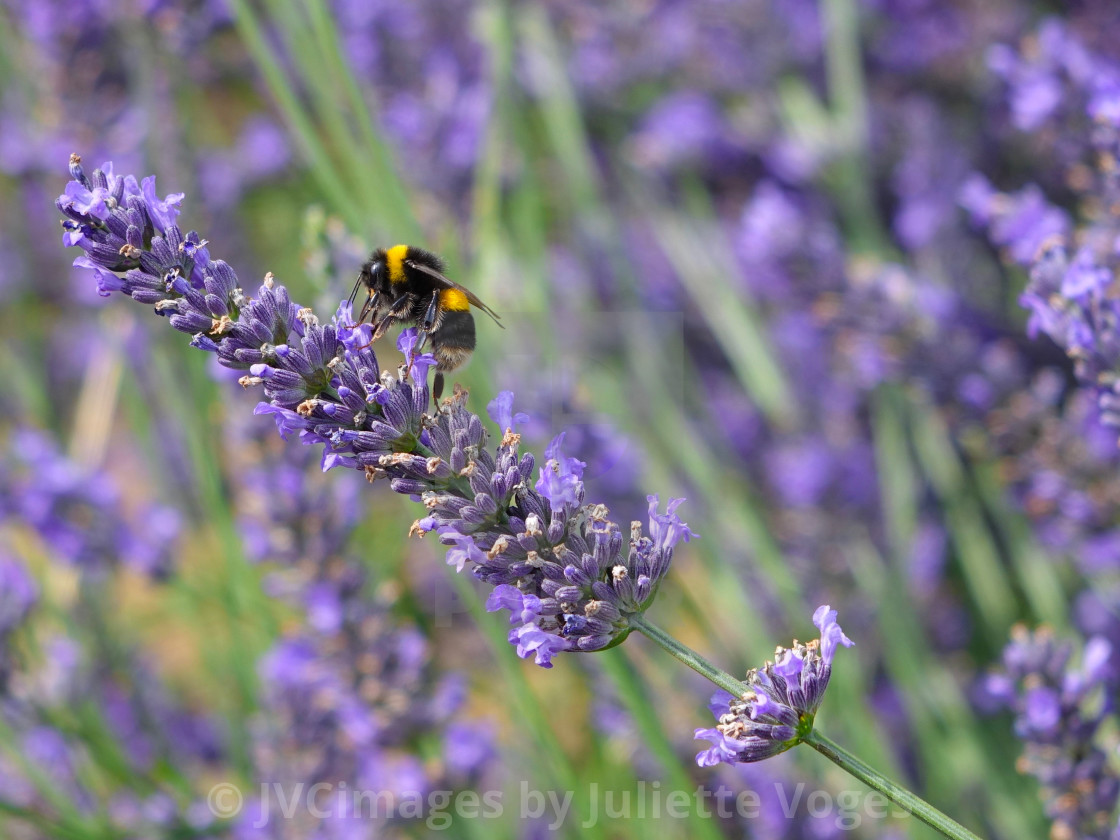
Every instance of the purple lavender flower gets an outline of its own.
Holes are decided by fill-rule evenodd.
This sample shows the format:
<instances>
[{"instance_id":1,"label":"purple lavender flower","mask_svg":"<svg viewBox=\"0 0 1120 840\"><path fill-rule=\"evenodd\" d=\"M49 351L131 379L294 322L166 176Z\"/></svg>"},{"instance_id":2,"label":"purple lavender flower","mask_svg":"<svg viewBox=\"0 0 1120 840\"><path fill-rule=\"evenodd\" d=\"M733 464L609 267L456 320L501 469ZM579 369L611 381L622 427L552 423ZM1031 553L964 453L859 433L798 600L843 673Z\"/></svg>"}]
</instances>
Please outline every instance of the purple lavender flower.
<instances>
[{"instance_id":1,"label":"purple lavender flower","mask_svg":"<svg viewBox=\"0 0 1120 840\"><path fill-rule=\"evenodd\" d=\"M199 180L210 207L224 209L232 207L250 186L276 176L290 164L291 153L286 136L280 127L267 117L255 116L247 121L234 147L208 149L199 162Z\"/></svg>"},{"instance_id":2,"label":"purple lavender flower","mask_svg":"<svg viewBox=\"0 0 1120 840\"><path fill-rule=\"evenodd\" d=\"M472 787L491 765L494 753L488 729L460 716L465 699L464 680L457 674L435 675L427 642L416 629L398 624L385 600L373 597L361 566L337 556L357 510L352 492L331 498L293 473L314 459L255 461L265 443L280 443L274 436L253 442L244 429L234 431L235 471L243 479L252 465L259 473L238 490L251 501L266 492L265 509L252 511L251 521L284 551L267 552L271 560L298 564L304 577L299 600L307 615L304 626L281 642L260 662L264 696L250 733L252 783L331 784L406 793ZM164 789L159 765L175 767L184 782L231 777L225 733L210 718L188 712L168 694L146 660L130 655L109 663L99 658L101 648L86 649L64 636L51 641L43 650L43 667L29 672L7 662L7 634L26 617L35 596L35 586L20 564L0 557L0 706L0 717L51 775L51 782L84 811L104 810L112 831L123 836L166 836L191 830L192 835L218 830L200 791ZM90 786L99 769L82 736L49 726L63 708L83 702L98 717L130 775L126 784ZM21 805L50 820L53 803L19 767L0 762L0 802ZM339 813L320 820L300 813L308 822L306 833L339 831L346 820ZM414 753L442 742L447 762L423 765ZM85 600L75 616L84 617L104 607L102 598ZM278 821L257 837L287 837ZM322 497L339 508L337 520L323 514ZM26 450L34 455L36 437L28 436ZM98 591L82 587L83 598Z\"/></svg>"},{"instance_id":3,"label":"purple lavender flower","mask_svg":"<svg viewBox=\"0 0 1120 840\"><path fill-rule=\"evenodd\" d=\"M942 112L931 99L912 97L897 104L898 120L905 134L900 146L900 157L892 172L892 186L899 199L899 205L891 224L896 238L908 251L915 252L927 248L944 247L946 238L955 232L959 188L968 172L969 162L966 151L951 137Z\"/></svg>"},{"instance_id":4,"label":"purple lavender flower","mask_svg":"<svg viewBox=\"0 0 1120 840\"><path fill-rule=\"evenodd\" d=\"M546 462L540 471L540 475L535 485L536 491L547 500L552 511L562 510L565 506L577 504L581 500L578 496L582 488L582 475L586 464L574 458L562 456L561 451L565 433L561 433L551 442L546 450Z\"/></svg>"},{"instance_id":5,"label":"purple lavender flower","mask_svg":"<svg viewBox=\"0 0 1120 840\"><path fill-rule=\"evenodd\" d=\"M318 463L310 447L281 458L282 441L236 404L230 405L236 494L243 525L259 559L270 561L275 569L267 583L269 590L303 610L304 625L277 643L258 664L265 699L254 728L257 779L287 785L346 782L359 788L414 791L470 785L487 769L493 756L492 736L475 721L460 718L465 697L461 675L451 672L437 679L428 642L420 632L395 620L389 602L375 593L361 562L346 556L346 546L360 511L360 478L356 473L328 476L314 469ZM442 736L446 751L445 766L423 765L411 757L428 737ZM321 820L309 819L305 832L341 830L342 813ZM416 336L406 341L411 352Z\"/></svg>"},{"instance_id":6,"label":"purple lavender flower","mask_svg":"<svg viewBox=\"0 0 1120 840\"><path fill-rule=\"evenodd\" d=\"M3 454L4 468L0 475L0 515L16 518L34 528L60 559L86 572L102 573L120 563L152 578L164 578L171 572L172 550L180 525L178 516L172 509L156 505L143 506L134 516L125 510L117 483L105 472L83 468L66 456L48 436L35 430L23 429L14 434L7 452Z\"/></svg>"},{"instance_id":7,"label":"purple lavender flower","mask_svg":"<svg viewBox=\"0 0 1120 840\"><path fill-rule=\"evenodd\" d=\"M650 496L649 536L634 522L625 555L620 528L608 519L605 506L585 504L581 462L561 454L562 435L548 449L546 462L534 480L535 458L519 453L520 436L507 427L494 456L485 449L487 435L480 418L465 407L466 394L459 390L435 416L429 416L428 361L415 355L416 334L406 331L398 345L408 358L395 375L381 369L368 341L368 326L355 328L349 303L342 302L330 325L322 325L312 312L292 302L285 288L268 275L255 298L246 298L231 267L210 257L205 241L193 232L183 235L174 222L179 195L157 202L151 180L141 190L133 176L117 177L100 168L86 179L74 157L80 180L106 190L107 219L84 213L66 194L56 203L66 219L64 243L86 251L76 264L93 268L101 286L154 306L174 328L192 335L191 346L215 354L221 365L249 372L240 381L244 387L261 386L268 401L259 403L256 413L273 415L282 436L297 435L304 444L322 444L324 469L341 465L362 471L370 481L387 477L393 490L423 503L429 512L413 526L413 533L437 532L442 543L453 546L447 559L460 568L470 562L474 575L503 591L492 607L514 604L511 643L546 667L560 650L594 651L620 642L629 633L628 618L646 609L668 569L676 543L693 535L674 512L682 500L671 500L664 515L657 512L657 496ZM106 283L106 273L121 280Z\"/></svg>"},{"instance_id":8,"label":"purple lavender flower","mask_svg":"<svg viewBox=\"0 0 1120 840\"><path fill-rule=\"evenodd\" d=\"M725 139L729 134L718 105L706 96L693 90L667 95L646 115L638 131L629 142L629 154L637 165L659 169L675 169L711 160L731 153L731 144Z\"/></svg>"},{"instance_id":9,"label":"purple lavender flower","mask_svg":"<svg viewBox=\"0 0 1120 840\"><path fill-rule=\"evenodd\" d=\"M1018 767L1038 780L1047 815L1053 821L1051 835L1103 839L1115 837L1113 810L1120 799L1120 780L1098 735L1112 712L1118 681L1117 653L1104 637L1093 637L1084 645L1079 666L1071 664L1073 645L1057 640L1045 627L1032 633L1021 625L1015 627L1003 657L1005 672L988 678L987 693L1016 712L1015 732L1025 745Z\"/></svg>"},{"instance_id":10,"label":"purple lavender flower","mask_svg":"<svg viewBox=\"0 0 1120 840\"><path fill-rule=\"evenodd\" d=\"M960 202L971 215L975 225L986 227L992 243L1005 250L1010 262L1024 266L1029 265L1046 243L1066 234L1071 226L1065 211L1049 203L1039 187L1030 185L1015 193L1004 194L996 191L982 175L975 174L961 185Z\"/></svg>"},{"instance_id":11,"label":"purple lavender flower","mask_svg":"<svg viewBox=\"0 0 1120 840\"><path fill-rule=\"evenodd\" d=\"M1015 50L1005 45L996 45L988 51L988 66L1008 84L1008 96L1014 123L1022 131L1036 131L1053 118L1071 122L1082 115L1087 99L1095 104L1092 117L1108 110L1106 103L1120 78L1120 66L1104 57L1093 53L1063 21L1051 18L1044 21L1022 49Z\"/></svg>"},{"instance_id":12,"label":"purple lavender flower","mask_svg":"<svg viewBox=\"0 0 1120 840\"><path fill-rule=\"evenodd\" d=\"M485 49L470 22L475 6L470 2L416 2L405 9L393 3L340 0L333 5L342 37L342 47L357 77L375 86L382 126L404 162L402 169L423 187L449 203L460 199L469 191L470 177L481 149L493 96Z\"/></svg>"},{"instance_id":13,"label":"purple lavender flower","mask_svg":"<svg viewBox=\"0 0 1120 840\"><path fill-rule=\"evenodd\" d=\"M1030 266L1030 282L1019 302L1030 312L1028 330L1032 337L1042 333L1048 336L1072 358L1078 379L1096 394L1104 422L1120 426L1120 303L1111 286L1120 262L1120 225L1115 214L1096 212L1094 206L1113 207L1120 198L1120 182L1116 177L1114 162L1120 152L1120 128L1101 120L1083 142L1082 154L1094 153L1099 165L1094 175L1086 169L1076 182L1089 214L1076 233L1076 249L1068 245L1069 221L1064 212L1049 205L1038 187L1026 189L1015 196L1000 195L979 177L971 180L962 199L977 222L988 227L991 241L1008 249L1011 261Z\"/></svg>"},{"instance_id":14,"label":"purple lavender flower","mask_svg":"<svg viewBox=\"0 0 1120 840\"><path fill-rule=\"evenodd\" d=\"M533 654L538 665L550 668L553 655L564 650L596 651L619 643L629 632L628 617L642 612L652 600L669 567L675 544L695 536L674 512L683 499L670 499L665 514L658 513L658 496L649 496L649 537L643 536L640 522L632 522L629 555L622 558L622 536L617 525L606 519L603 506L582 506L583 488L577 476L571 486L549 488L550 516L539 508L529 513L517 535L517 545L526 553L523 561L500 556L518 551L511 541L494 542L500 547L499 559L487 555L476 568L476 575L496 585L487 602L487 610L509 609L511 626L509 639L523 659ZM542 479L547 486L563 468L546 465L542 470ZM439 529L444 541L455 538L455 530Z\"/></svg>"},{"instance_id":15,"label":"purple lavender flower","mask_svg":"<svg viewBox=\"0 0 1120 840\"><path fill-rule=\"evenodd\" d=\"M413 327L403 330L397 340L397 348L405 358L405 367L409 379L414 382L426 382L429 370L437 364L437 358L430 352L416 352L422 349L421 337L417 328Z\"/></svg>"},{"instance_id":16,"label":"purple lavender flower","mask_svg":"<svg viewBox=\"0 0 1120 840\"><path fill-rule=\"evenodd\" d=\"M830 678L832 661L838 645L850 646L854 643L845 635L836 621L837 612L824 605L815 610L812 621L821 631L820 639L804 644L795 641L792 649L776 648L775 660L749 672L745 682L749 690L737 698L722 690L713 695L710 707L719 722L715 728L695 730L695 738L709 740L713 746L696 755L699 766L710 766L720 763L746 763L760 761L786 751L800 742L812 729L814 717L822 701Z\"/></svg>"},{"instance_id":17,"label":"purple lavender flower","mask_svg":"<svg viewBox=\"0 0 1120 840\"><path fill-rule=\"evenodd\" d=\"M622 148L622 155L650 171L670 175L688 169L711 174L716 189L727 189L728 175L744 170L744 162L773 145L773 93L778 77L813 64L821 52L821 26L817 8L800 1L775 5L754 2L736 4L707 0L686 4L658 0L640 7L586 3L548 2L544 4L561 48L592 142L617 135L619 125L636 127ZM531 96L551 96L550 68L530 53L526 57L525 84ZM617 153L607 147L605 156Z\"/></svg>"},{"instance_id":18,"label":"purple lavender flower","mask_svg":"<svg viewBox=\"0 0 1120 840\"><path fill-rule=\"evenodd\" d=\"M527 355L519 364L503 366L502 378L509 382L533 382L536 387L518 394L519 404L531 407L530 411L504 414L512 411L513 391L503 391L487 407L488 416L502 430L509 428L531 439L550 439L556 426L564 427L564 452L585 463L583 480L594 485L611 503L611 510L632 519L631 511L645 509L645 494L640 491L640 475L644 453L638 441L621 429L617 422L588 403L589 397L573 376L565 375L539 378L539 360Z\"/></svg>"},{"instance_id":19,"label":"purple lavender flower","mask_svg":"<svg viewBox=\"0 0 1120 840\"><path fill-rule=\"evenodd\" d=\"M361 478L353 474L326 476L316 469L318 461L310 447L284 452L284 443L251 415L251 400L237 400L228 411L227 432L230 445L227 460L237 478L235 500L242 539L249 558L256 562L269 562L278 570L274 575L299 578L291 585L274 578L269 587L296 590L332 561L342 556L361 515Z\"/></svg>"},{"instance_id":20,"label":"purple lavender flower","mask_svg":"<svg viewBox=\"0 0 1120 840\"><path fill-rule=\"evenodd\" d=\"M872 27L871 54L890 69L893 75L908 71L921 70L935 75L941 69L940 65L952 66L954 62L959 64L971 40L980 42L987 33L975 31L989 23L986 16L969 17L964 8L925 0L864 0L862 6L876 11L876 26Z\"/></svg>"},{"instance_id":21,"label":"purple lavender flower","mask_svg":"<svg viewBox=\"0 0 1120 840\"><path fill-rule=\"evenodd\" d=\"M461 675L448 674L438 681L432 667L430 646L418 631L394 621L387 601L369 595L364 574L357 564L336 561L324 570L306 600L309 623L302 631L277 643L259 664L265 699L255 727L256 776L260 781L288 786L347 783L356 788L406 793L473 785L493 759L492 736L484 726L459 718L465 697ZM445 764L422 765L413 755L433 736L441 737L446 756ZM302 834L335 829L346 814L300 815L308 823ZM325 622L316 610L330 615Z\"/></svg>"},{"instance_id":22,"label":"purple lavender flower","mask_svg":"<svg viewBox=\"0 0 1120 840\"><path fill-rule=\"evenodd\" d=\"M48 829L57 818L56 804L60 794L86 814L102 809L107 818L106 830L121 836L161 836L178 831L190 822L198 830L209 828L214 819L199 796L191 801L190 793L166 783L156 766L173 767L184 779L214 772L226 758L221 729L212 718L189 711L168 694L148 662L132 653L118 652L111 663L66 637L58 637L43 648L43 665L33 668L20 667L11 677L12 690L3 691L0 718L37 771L30 774L22 764L0 765L0 801L25 807L41 819L45 830L30 837L54 836ZM87 742L85 726L57 726L80 702L84 718L103 730L98 739L110 741L122 774L104 774L98 762L106 745ZM101 605L89 603L77 612L80 617ZM146 782L131 788L137 778Z\"/></svg>"}]
</instances>

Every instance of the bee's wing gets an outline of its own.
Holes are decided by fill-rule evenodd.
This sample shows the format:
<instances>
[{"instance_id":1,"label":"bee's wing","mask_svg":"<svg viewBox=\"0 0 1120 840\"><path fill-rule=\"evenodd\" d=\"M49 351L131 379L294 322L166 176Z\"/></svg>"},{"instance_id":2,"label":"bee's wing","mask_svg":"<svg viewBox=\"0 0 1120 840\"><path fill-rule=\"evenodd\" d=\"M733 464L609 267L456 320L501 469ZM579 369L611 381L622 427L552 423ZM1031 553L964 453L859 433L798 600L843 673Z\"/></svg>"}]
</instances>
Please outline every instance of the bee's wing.
<instances>
[{"instance_id":1,"label":"bee's wing","mask_svg":"<svg viewBox=\"0 0 1120 840\"><path fill-rule=\"evenodd\" d=\"M409 267L427 274L434 282L437 287L448 289L454 289L464 294L470 303L490 316L500 327L504 328L500 321L500 316L478 298L473 292L459 284L447 278L437 271L416 261L407 261Z\"/></svg>"}]
</instances>

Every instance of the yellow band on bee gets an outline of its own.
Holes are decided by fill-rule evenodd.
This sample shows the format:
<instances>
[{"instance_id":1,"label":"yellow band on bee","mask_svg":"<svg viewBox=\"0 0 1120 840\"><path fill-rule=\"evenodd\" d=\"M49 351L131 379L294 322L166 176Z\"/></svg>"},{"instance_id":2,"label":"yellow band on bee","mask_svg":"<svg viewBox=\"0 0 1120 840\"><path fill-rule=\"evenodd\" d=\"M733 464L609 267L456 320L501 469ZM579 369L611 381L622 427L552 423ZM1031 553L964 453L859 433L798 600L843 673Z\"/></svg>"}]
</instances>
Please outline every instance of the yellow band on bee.
<instances>
[{"instance_id":1,"label":"yellow band on bee","mask_svg":"<svg viewBox=\"0 0 1120 840\"><path fill-rule=\"evenodd\" d=\"M386 251L386 265L388 272L389 279L391 284L403 283L406 279L403 266L408 250L408 246L402 244L393 246Z\"/></svg>"},{"instance_id":2,"label":"yellow band on bee","mask_svg":"<svg viewBox=\"0 0 1120 840\"><path fill-rule=\"evenodd\" d=\"M440 304L443 309L454 311L462 311L469 310L469 303L465 294L456 289L444 289L440 291Z\"/></svg>"}]
</instances>

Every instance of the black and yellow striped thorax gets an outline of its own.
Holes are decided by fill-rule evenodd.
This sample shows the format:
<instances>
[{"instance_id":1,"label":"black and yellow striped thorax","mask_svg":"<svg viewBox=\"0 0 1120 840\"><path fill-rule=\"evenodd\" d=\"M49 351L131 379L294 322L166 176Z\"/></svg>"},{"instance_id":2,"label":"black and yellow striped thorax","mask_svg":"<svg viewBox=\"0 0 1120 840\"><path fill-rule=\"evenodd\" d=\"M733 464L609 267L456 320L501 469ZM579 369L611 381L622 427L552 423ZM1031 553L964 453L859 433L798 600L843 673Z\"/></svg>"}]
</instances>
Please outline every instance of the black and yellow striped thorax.
<instances>
[{"instance_id":1,"label":"black and yellow striped thorax","mask_svg":"<svg viewBox=\"0 0 1120 840\"><path fill-rule=\"evenodd\" d=\"M424 276L407 265L410 261L428 266L434 270L442 273L444 269L441 260L433 254L422 249L402 244L399 244L385 250L385 263L389 281L393 285L411 283L414 287L423 285L425 281ZM439 305L442 310L453 311L468 311L470 306L466 296L458 289L442 289L439 293Z\"/></svg>"}]
</instances>

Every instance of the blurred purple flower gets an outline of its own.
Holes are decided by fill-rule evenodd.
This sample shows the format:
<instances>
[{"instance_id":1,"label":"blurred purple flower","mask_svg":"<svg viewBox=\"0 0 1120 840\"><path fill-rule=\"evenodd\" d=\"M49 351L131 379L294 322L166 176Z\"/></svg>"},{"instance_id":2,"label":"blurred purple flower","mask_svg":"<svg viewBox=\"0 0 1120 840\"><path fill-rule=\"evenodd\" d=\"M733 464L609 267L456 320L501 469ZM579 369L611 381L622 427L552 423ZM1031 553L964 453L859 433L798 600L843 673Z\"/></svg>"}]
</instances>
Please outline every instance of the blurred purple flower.
<instances>
[{"instance_id":1,"label":"blurred purple flower","mask_svg":"<svg viewBox=\"0 0 1120 840\"><path fill-rule=\"evenodd\" d=\"M53 441L42 432L25 429L16 432L4 457L7 466L0 474L0 515L17 518L36 530L59 558L85 572L101 574L120 563L155 580L170 574L174 542L181 528L179 515L172 509L155 505L142 506L134 516L126 512L118 486L107 473L83 468L64 455Z\"/></svg>"},{"instance_id":2,"label":"blurred purple flower","mask_svg":"<svg viewBox=\"0 0 1120 840\"><path fill-rule=\"evenodd\" d=\"M1039 187L1031 184L1015 194L1004 194L996 192L981 175L972 175L962 186L960 200L977 224L987 227L988 236L995 245L1005 249L1012 262L1024 266L1030 265L1045 243L1069 232L1070 220L1065 211L1050 204Z\"/></svg>"},{"instance_id":3,"label":"blurred purple flower","mask_svg":"<svg viewBox=\"0 0 1120 840\"><path fill-rule=\"evenodd\" d=\"M0 638L5 636L22 623L38 600L38 587L22 563L14 558L0 554Z\"/></svg>"},{"instance_id":4,"label":"blurred purple flower","mask_svg":"<svg viewBox=\"0 0 1120 840\"><path fill-rule=\"evenodd\" d=\"M1073 645L1056 639L1050 631L1043 629L1032 633L1018 625L1003 655L1004 673L991 675L987 687L989 695L1016 713L1015 731L1024 744L1024 753L1017 766L1040 781L1040 793L1052 825L1052 835L1106 839L1114 836L1115 820L1112 813L1120 797L1120 779L1110 764L1099 734L1113 710L1111 700L1120 684L1117 650L1103 637L1093 637L1084 645L1079 666L1072 665Z\"/></svg>"}]
</instances>

